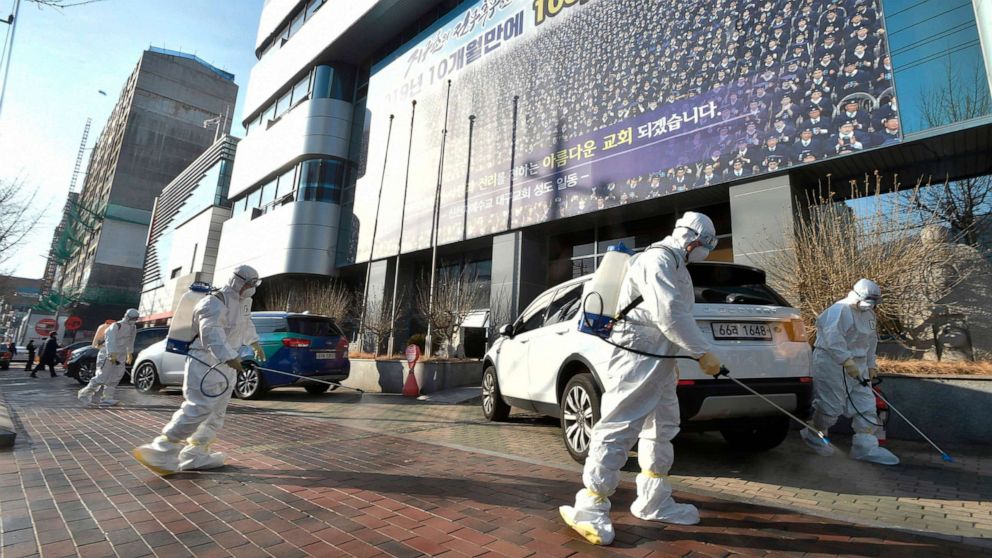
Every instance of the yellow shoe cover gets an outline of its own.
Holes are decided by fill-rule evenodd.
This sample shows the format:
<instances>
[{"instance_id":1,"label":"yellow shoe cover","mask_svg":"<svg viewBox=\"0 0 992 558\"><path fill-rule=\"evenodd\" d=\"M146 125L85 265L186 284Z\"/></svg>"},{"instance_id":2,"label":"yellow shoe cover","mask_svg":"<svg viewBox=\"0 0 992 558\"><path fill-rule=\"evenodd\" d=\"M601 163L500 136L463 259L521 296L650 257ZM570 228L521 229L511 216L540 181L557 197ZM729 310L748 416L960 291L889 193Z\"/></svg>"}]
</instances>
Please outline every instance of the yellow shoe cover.
<instances>
[{"instance_id":1,"label":"yellow shoe cover","mask_svg":"<svg viewBox=\"0 0 992 558\"><path fill-rule=\"evenodd\" d=\"M612 543L615 535L612 524L597 526L587 522L577 522L575 519L576 510L571 506L559 506L560 515L567 524L589 542L596 545L608 545Z\"/></svg>"}]
</instances>

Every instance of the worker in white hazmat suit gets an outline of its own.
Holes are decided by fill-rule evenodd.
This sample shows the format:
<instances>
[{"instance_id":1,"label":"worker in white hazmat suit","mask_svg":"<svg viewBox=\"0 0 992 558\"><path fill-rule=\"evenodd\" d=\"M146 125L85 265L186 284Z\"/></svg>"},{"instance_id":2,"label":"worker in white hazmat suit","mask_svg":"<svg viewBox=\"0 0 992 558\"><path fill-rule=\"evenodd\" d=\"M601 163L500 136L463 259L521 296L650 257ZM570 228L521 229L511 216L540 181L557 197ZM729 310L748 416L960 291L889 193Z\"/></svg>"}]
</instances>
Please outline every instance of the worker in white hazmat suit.
<instances>
[{"instance_id":1,"label":"worker in white hazmat suit","mask_svg":"<svg viewBox=\"0 0 992 558\"><path fill-rule=\"evenodd\" d=\"M140 314L137 309L131 308L126 311L122 319L109 325L103 332L103 341L98 352L96 373L87 385L80 389L77 396L80 401L89 404L115 405L119 402L114 397L116 388L120 382L125 371L125 366L132 363L136 331L136 324Z\"/></svg>"},{"instance_id":2,"label":"worker in white hazmat suit","mask_svg":"<svg viewBox=\"0 0 992 558\"><path fill-rule=\"evenodd\" d=\"M605 391L601 400L601 418L594 427L583 475L584 488L577 493L574 506L560 506L560 512L566 523L594 544L610 544L615 536L609 513L611 506L609 498L616 490L629 451L639 437L638 458L641 471L636 479L637 498L631 507L632 514L641 519L680 524L696 524L699 520L698 510L690 504L677 504L671 496L672 488L667 476L675 458L671 441L679 431L680 415L676 392L677 376L674 361L639 355L621 348L614 348L604 382ZM610 339L613 343L636 350L665 355L684 354L698 358L701 369L710 376L718 374L722 365L693 318L694 297L693 284L685 264L704 260L717 243L713 222L703 214L688 211L676 224L672 235L652 245L634 259L621 286L618 307L625 308L640 295L644 300L615 325Z\"/></svg>"},{"instance_id":3,"label":"worker in white hazmat suit","mask_svg":"<svg viewBox=\"0 0 992 558\"><path fill-rule=\"evenodd\" d=\"M183 389L184 402L155 440L134 450L135 459L162 476L182 470L196 470L216 468L224 465L224 453L208 451L223 424L226 411L236 380L236 373L243 370L238 350L245 345L251 345L259 362L265 361L264 352L258 342L258 336L250 319L251 298L261 281L256 270L249 266L243 265L236 268L226 286L200 300L193 310L193 322L198 335L191 345L187 359Z\"/></svg>"},{"instance_id":4,"label":"worker in white hazmat suit","mask_svg":"<svg viewBox=\"0 0 992 558\"><path fill-rule=\"evenodd\" d=\"M857 459L885 465L899 464L899 459L888 450L879 446L876 432L880 424L876 411L876 402L872 388L863 382L877 378L876 350L878 341L874 309L881 300L881 288L871 280L861 278L847 296L824 311L817 319L817 336L813 355L814 401L813 426L825 434L841 415L851 418L854 435L852 441L851 457ZM833 447L822 443L816 434L807 429L800 431L801 438L819 455L828 456L834 453Z\"/></svg>"}]
</instances>

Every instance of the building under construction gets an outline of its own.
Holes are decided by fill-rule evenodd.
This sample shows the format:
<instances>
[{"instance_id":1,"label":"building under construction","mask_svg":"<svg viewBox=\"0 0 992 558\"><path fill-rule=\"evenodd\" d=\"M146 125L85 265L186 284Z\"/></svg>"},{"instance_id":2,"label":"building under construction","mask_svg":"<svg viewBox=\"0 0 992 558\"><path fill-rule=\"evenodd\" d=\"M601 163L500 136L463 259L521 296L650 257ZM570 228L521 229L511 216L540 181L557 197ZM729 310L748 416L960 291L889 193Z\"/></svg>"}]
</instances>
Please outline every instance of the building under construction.
<instances>
[{"instance_id":1,"label":"building under construction","mask_svg":"<svg viewBox=\"0 0 992 558\"><path fill-rule=\"evenodd\" d=\"M220 135L228 132L238 90L233 75L216 68L193 55L153 48L144 52L122 90L118 101L91 153L86 177L77 199L70 198L66 207L66 222L53 241L50 281L51 287L39 306L41 310L68 312L83 318L82 334L92 330L105 319L119 317L127 307L137 307L141 293L145 246L155 198L160 195L164 187L214 143L218 130L207 125L210 120L221 127Z\"/></svg>"}]
</instances>

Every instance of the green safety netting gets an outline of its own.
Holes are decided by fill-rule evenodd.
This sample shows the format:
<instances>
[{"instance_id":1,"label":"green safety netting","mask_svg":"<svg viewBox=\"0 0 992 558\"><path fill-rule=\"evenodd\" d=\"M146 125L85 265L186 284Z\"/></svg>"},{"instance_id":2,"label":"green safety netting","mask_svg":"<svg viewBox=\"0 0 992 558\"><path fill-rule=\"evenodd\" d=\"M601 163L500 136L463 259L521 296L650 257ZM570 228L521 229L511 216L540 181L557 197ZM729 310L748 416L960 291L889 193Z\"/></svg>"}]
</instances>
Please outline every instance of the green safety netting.
<instances>
[{"instance_id":1,"label":"green safety netting","mask_svg":"<svg viewBox=\"0 0 992 558\"><path fill-rule=\"evenodd\" d=\"M104 218L105 208L95 209L77 199L70 198L67 202L65 225L54 240L50 257L58 265L64 265L75 257L81 247L85 245L82 235L94 232L96 227ZM119 294L115 295L101 292L101 289L89 289L83 292L72 292L54 288L32 307L37 311L51 312L71 306L80 302L101 303L108 298L112 299L120 298ZM132 294L124 298L133 298Z\"/></svg>"}]
</instances>

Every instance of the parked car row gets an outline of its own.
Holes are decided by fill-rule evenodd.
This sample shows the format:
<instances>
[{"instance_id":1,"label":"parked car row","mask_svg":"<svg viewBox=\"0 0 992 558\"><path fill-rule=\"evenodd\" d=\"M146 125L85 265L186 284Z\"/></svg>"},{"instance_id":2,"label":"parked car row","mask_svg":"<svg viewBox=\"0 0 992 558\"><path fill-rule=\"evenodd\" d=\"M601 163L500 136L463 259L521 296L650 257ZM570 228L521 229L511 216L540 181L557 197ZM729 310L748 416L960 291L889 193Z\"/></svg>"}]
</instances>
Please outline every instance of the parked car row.
<instances>
[{"instance_id":1,"label":"parked car row","mask_svg":"<svg viewBox=\"0 0 992 558\"><path fill-rule=\"evenodd\" d=\"M233 394L242 399L257 399L273 388L288 387L304 387L309 394L325 393L332 386L312 380L339 382L348 378L350 371L348 352L349 343L345 335L332 319L322 316L281 312L254 312L251 317L266 356L265 363L257 363L250 348L242 348L242 361L245 371L238 373ZM182 386L184 377L185 356L166 352L164 337L137 354L133 369L133 382L138 392L152 392L164 386ZM278 373L287 372L303 378Z\"/></svg>"},{"instance_id":2,"label":"parked car row","mask_svg":"<svg viewBox=\"0 0 992 558\"><path fill-rule=\"evenodd\" d=\"M81 384L85 385L91 380L96 371L96 361L98 349L87 343L73 350L65 362L67 376L75 378ZM134 351L136 355L143 350L160 341L164 340L168 332L168 328L162 327L151 327L137 330L135 340ZM126 372L122 382L129 382L132 365L126 365Z\"/></svg>"},{"instance_id":3,"label":"parked car row","mask_svg":"<svg viewBox=\"0 0 992 558\"><path fill-rule=\"evenodd\" d=\"M581 463L587 454L593 425L599 420L603 380L613 347L589 334L578 331L583 293L592 275L568 281L540 294L513 323L503 327L483 361L482 410L488 421L506 420L512 406L560 418L564 443L571 456ZM812 397L811 352L799 312L766 284L765 273L759 269L733 264L703 263L688 265L695 289L695 316L698 327L719 351L722 360L735 377L787 410L800 414L808 413ZM707 377L693 361L679 361L678 394L683 431L718 430L733 448L763 450L778 446L788 434L790 421L765 402L727 380Z\"/></svg>"}]
</instances>

